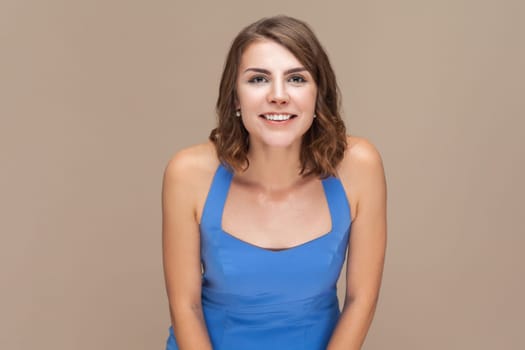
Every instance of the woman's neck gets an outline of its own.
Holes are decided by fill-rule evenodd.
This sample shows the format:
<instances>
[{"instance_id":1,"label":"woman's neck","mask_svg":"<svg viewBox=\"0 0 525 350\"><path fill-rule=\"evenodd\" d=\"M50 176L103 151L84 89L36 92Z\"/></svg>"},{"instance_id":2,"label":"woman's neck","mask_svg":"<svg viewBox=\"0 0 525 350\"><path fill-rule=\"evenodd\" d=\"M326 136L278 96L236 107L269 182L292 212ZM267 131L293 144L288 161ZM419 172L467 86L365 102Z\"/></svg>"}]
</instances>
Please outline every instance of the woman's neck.
<instances>
[{"instance_id":1,"label":"woman's neck","mask_svg":"<svg viewBox=\"0 0 525 350\"><path fill-rule=\"evenodd\" d=\"M298 184L303 178L300 172L301 168L300 157L300 145L283 148L284 147L251 147L248 153L249 165L247 170L238 174L242 180L268 191L288 189Z\"/></svg>"}]
</instances>

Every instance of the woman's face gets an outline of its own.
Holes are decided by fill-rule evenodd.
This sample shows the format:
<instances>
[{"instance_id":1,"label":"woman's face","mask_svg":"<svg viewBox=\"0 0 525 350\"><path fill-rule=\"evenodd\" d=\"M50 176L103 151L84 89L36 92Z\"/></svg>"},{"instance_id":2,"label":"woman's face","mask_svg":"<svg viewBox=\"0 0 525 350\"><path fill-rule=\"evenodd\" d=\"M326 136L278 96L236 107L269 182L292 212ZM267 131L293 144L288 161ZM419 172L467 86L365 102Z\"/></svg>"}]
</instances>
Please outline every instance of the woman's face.
<instances>
[{"instance_id":1,"label":"woman's face","mask_svg":"<svg viewBox=\"0 0 525 350\"><path fill-rule=\"evenodd\" d=\"M259 145L265 147L271 146L278 147L287 147L300 145L302 137L312 124L316 106L317 87L311 75L293 54L278 43L268 40L254 42L247 47L242 55L237 80L237 108L241 111L242 121L249 134L251 147Z\"/></svg>"}]
</instances>

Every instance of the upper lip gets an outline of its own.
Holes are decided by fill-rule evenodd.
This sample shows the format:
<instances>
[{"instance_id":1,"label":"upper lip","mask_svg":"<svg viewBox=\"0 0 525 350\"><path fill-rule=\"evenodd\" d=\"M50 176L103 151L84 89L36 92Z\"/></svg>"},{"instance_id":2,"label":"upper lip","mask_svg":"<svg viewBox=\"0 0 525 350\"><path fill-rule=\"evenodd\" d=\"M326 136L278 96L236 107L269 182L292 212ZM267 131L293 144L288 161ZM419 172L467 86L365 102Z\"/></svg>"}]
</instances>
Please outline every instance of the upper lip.
<instances>
[{"instance_id":1,"label":"upper lip","mask_svg":"<svg viewBox=\"0 0 525 350\"><path fill-rule=\"evenodd\" d=\"M294 113L284 112L267 112L265 113L260 114L262 115L295 115Z\"/></svg>"}]
</instances>

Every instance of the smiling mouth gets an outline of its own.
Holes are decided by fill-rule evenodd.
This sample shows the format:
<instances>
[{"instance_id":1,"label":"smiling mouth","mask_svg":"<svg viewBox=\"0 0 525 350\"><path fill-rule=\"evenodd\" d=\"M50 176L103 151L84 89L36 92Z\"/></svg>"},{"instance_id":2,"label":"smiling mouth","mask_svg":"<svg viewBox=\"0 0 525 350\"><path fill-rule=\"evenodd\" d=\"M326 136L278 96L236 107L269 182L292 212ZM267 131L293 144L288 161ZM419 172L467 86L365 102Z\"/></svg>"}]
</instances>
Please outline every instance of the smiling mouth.
<instances>
[{"instance_id":1,"label":"smiling mouth","mask_svg":"<svg viewBox=\"0 0 525 350\"><path fill-rule=\"evenodd\" d=\"M291 119L297 116L298 115L292 114L262 114L259 116L269 121L286 121Z\"/></svg>"}]
</instances>

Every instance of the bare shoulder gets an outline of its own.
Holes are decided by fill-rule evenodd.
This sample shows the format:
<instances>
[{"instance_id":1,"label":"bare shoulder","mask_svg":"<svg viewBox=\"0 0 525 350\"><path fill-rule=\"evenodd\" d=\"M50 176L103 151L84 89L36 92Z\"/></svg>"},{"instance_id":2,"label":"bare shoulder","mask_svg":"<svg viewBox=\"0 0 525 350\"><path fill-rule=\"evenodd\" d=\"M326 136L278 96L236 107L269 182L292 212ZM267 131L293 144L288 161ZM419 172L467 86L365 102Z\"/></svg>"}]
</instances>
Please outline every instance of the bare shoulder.
<instances>
[{"instance_id":1,"label":"bare shoulder","mask_svg":"<svg viewBox=\"0 0 525 350\"><path fill-rule=\"evenodd\" d=\"M375 173L383 173L383 164L381 155L375 146L368 140L362 137L354 136L347 136L347 148L344 157L339 166L339 175L343 177L360 175L363 176L372 175Z\"/></svg>"},{"instance_id":2,"label":"bare shoulder","mask_svg":"<svg viewBox=\"0 0 525 350\"><path fill-rule=\"evenodd\" d=\"M348 136L347 141L347 148L343 159L338 167L338 174L343 184L352 209L352 217L357 217L358 208L365 202L369 202L371 198L379 198L378 201L384 201L386 198L386 183L382 158L377 148L371 142L364 138L355 136Z\"/></svg>"},{"instance_id":3,"label":"bare shoulder","mask_svg":"<svg viewBox=\"0 0 525 350\"><path fill-rule=\"evenodd\" d=\"M195 208L198 206L207 190L219 163L214 146L210 141L185 148L174 154L169 161L164 171L163 190L165 197L171 193L178 193L179 198L182 197Z\"/></svg>"},{"instance_id":4,"label":"bare shoulder","mask_svg":"<svg viewBox=\"0 0 525 350\"><path fill-rule=\"evenodd\" d=\"M166 166L164 174L164 179L165 183L176 182L187 187L195 188L195 186L199 187L203 185L203 181L206 182L208 178L212 176L216 169L219 163L214 146L210 141L185 148L179 151L173 155Z\"/></svg>"}]
</instances>

